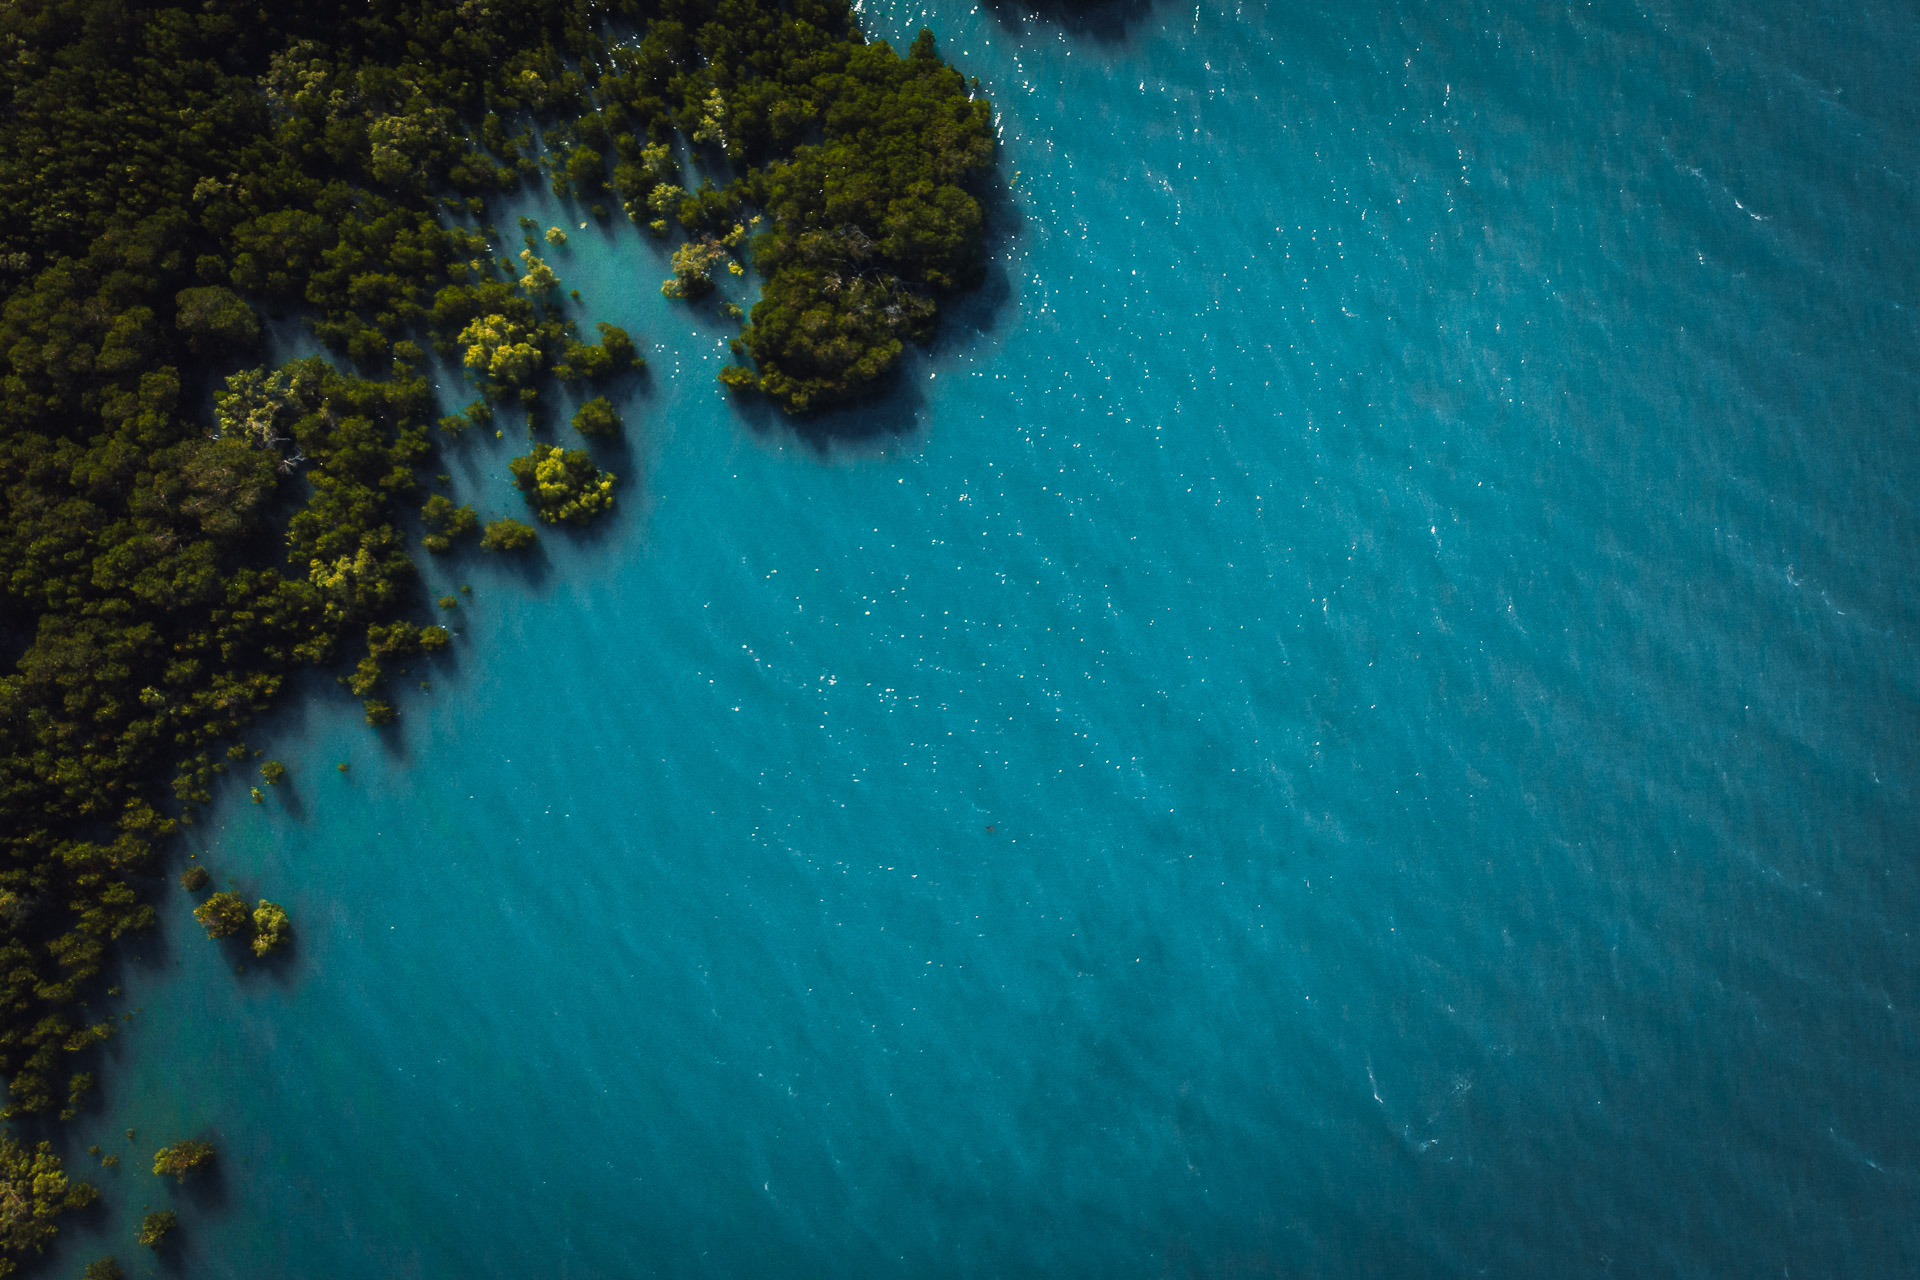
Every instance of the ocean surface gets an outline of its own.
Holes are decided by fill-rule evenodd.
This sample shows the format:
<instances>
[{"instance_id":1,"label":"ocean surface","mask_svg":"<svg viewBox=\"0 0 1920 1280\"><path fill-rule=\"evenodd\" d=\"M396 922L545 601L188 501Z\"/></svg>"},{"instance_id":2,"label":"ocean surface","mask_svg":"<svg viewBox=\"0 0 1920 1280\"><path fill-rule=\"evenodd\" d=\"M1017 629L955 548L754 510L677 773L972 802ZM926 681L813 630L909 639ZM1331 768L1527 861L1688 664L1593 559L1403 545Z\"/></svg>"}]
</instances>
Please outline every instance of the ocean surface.
<instances>
[{"instance_id":1,"label":"ocean surface","mask_svg":"<svg viewBox=\"0 0 1920 1280\"><path fill-rule=\"evenodd\" d=\"M669 247L529 194L497 212L570 229L551 261L584 306L642 337L652 372L627 393L617 512L585 535L549 531L531 562L462 557L427 565L428 598L464 584L451 651L398 681L399 725L375 733L327 673L249 739L291 771L258 807L235 778L181 850L292 913L298 944L283 965L253 966L199 936L177 889L131 967L98 1103L69 1141L127 1153L98 1216L65 1233L50 1275L111 1250L131 1272L215 1277L1899 1276L1920 1273L1920 236L1920 15L1911 3L1149 5L1044 11L867 0L868 31L901 42L924 23L997 105L1003 144L991 199L993 271L880 404L799 425L729 402L714 380L731 326L657 294ZM524 444L512 424L445 465L483 514L525 514L504 465ZM156 1145L196 1133L219 1143L218 1175L178 1191L145 1170ZM179 1252L158 1264L132 1241L143 1207L180 1210Z\"/></svg>"}]
</instances>

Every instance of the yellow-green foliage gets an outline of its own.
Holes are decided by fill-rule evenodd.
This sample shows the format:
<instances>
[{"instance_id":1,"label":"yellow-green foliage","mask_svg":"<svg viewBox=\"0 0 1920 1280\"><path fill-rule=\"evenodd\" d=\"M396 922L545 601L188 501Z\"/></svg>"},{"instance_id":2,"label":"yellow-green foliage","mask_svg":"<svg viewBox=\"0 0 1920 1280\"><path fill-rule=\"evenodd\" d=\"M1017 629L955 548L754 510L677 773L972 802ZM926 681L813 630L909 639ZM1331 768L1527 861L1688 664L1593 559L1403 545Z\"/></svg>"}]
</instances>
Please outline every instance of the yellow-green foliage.
<instances>
[{"instance_id":1,"label":"yellow-green foliage","mask_svg":"<svg viewBox=\"0 0 1920 1280\"><path fill-rule=\"evenodd\" d=\"M262 899L252 914L254 936L251 941L251 948L255 955L263 957L287 945L292 935L291 926L284 908L279 904Z\"/></svg>"},{"instance_id":2,"label":"yellow-green foliage","mask_svg":"<svg viewBox=\"0 0 1920 1280\"><path fill-rule=\"evenodd\" d=\"M43 1142L30 1149L9 1135L0 1134L0 1278L11 1274L26 1252L40 1253L58 1232L54 1220L63 1212L84 1207L97 1199L97 1191L90 1184L70 1182L50 1144Z\"/></svg>"},{"instance_id":3,"label":"yellow-green foliage","mask_svg":"<svg viewBox=\"0 0 1920 1280\"><path fill-rule=\"evenodd\" d=\"M469 369L505 386L517 386L526 382L539 370L544 357L540 349L528 341L529 334L526 329L507 316L495 314L476 318L460 332L458 341L464 348L463 363Z\"/></svg>"},{"instance_id":4,"label":"yellow-green foliage","mask_svg":"<svg viewBox=\"0 0 1920 1280\"><path fill-rule=\"evenodd\" d=\"M713 267L726 257L725 251L717 241L707 239L696 241L688 241L676 250L672 259L674 277L661 285L662 295L678 299L695 299L711 291L714 287L710 273Z\"/></svg>"},{"instance_id":5,"label":"yellow-green foliage","mask_svg":"<svg viewBox=\"0 0 1920 1280\"><path fill-rule=\"evenodd\" d=\"M188 1139L162 1148L154 1155L153 1173L158 1176L172 1176L183 1183L190 1174L210 1163L216 1153L213 1144L204 1141Z\"/></svg>"},{"instance_id":6,"label":"yellow-green foliage","mask_svg":"<svg viewBox=\"0 0 1920 1280\"><path fill-rule=\"evenodd\" d=\"M544 298L559 287L559 278L545 262L528 250L523 250L520 255L524 274L520 277L519 286L531 298Z\"/></svg>"},{"instance_id":7,"label":"yellow-green foliage","mask_svg":"<svg viewBox=\"0 0 1920 1280\"><path fill-rule=\"evenodd\" d=\"M247 926L249 914L242 898L236 893L223 891L214 894L194 910L194 916L201 924L210 940L235 935Z\"/></svg>"},{"instance_id":8,"label":"yellow-green foliage","mask_svg":"<svg viewBox=\"0 0 1920 1280\"><path fill-rule=\"evenodd\" d=\"M613 505L615 475L599 470L586 450L562 450L546 443L536 443L529 454L512 460L509 465L512 476L542 520L551 523L563 521L584 524Z\"/></svg>"}]
</instances>

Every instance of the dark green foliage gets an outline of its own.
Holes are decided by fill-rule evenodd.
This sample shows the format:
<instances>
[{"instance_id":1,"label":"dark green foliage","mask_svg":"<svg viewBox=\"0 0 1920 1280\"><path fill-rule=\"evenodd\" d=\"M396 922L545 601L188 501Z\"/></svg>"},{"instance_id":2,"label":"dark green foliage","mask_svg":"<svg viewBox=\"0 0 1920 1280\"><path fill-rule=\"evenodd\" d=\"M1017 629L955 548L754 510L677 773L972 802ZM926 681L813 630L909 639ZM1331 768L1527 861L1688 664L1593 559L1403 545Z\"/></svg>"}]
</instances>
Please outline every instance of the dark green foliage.
<instances>
[{"instance_id":1,"label":"dark green foliage","mask_svg":"<svg viewBox=\"0 0 1920 1280\"><path fill-rule=\"evenodd\" d=\"M928 337L936 314L933 302L895 277L865 272L874 255L874 244L853 230L803 235L785 268L768 280L741 340L760 365L759 387L791 410L801 411L845 400L859 388L883 376L898 358L906 341Z\"/></svg>"},{"instance_id":2,"label":"dark green foliage","mask_svg":"<svg viewBox=\"0 0 1920 1280\"><path fill-rule=\"evenodd\" d=\"M170 1210L149 1212L142 1219L138 1238L140 1244L157 1251L161 1248L165 1239L178 1225L178 1218L176 1213Z\"/></svg>"},{"instance_id":3,"label":"dark green foliage","mask_svg":"<svg viewBox=\"0 0 1920 1280\"><path fill-rule=\"evenodd\" d=\"M603 321L597 322L596 327L601 336L600 348L605 354L608 374L642 369L646 366L644 358L638 355L632 338L624 328Z\"/></svg>"},{"instance_id":4,"label":"dark green foliage","mask_svg":"<svg viewBox=\"0 0 1920 1280\"><path fill-rule=\"evenodd\" d=\"M580 378L599 379L644 367L645 361L637 355L631 338L623 328L602 321L597 325L602 337L601 344L587 344L568 337L561 345L561 361L552 367L553 374L563 381L572 381Z\"/></svg>"},{"instance_id":5,"label":"dark green foliage","mask_svg":"<svg viewBox=\"0 0 1920 1280\"><path fill-rule=\"evenodd\" d=\"M184 1182L189 1174L205 1166L214 1158L215 1150L210 1142L188 1139L156 1151L153 1164L153 1173L157 1176L174 1176L178 1182Z\"/></svg>"},{"instance_id":6,"label":"dark green foliage","mask_svg":"<svg viewBox=\"0 0 1920 1280\"><path fill-rule=\"evenodd\" d=\"M90 1184L70 1182L50 1144L42 1142L31 1149L9 1135L0 1134L0 1277L10 1274L26 1252L41 1253L57 1234L55 1219L63 1212L84 1207L97 1199L97 1191Z\"/></svg>"},{"instance_id":7,"label":"dark green foliage","mask_svg":"<svg viewBox=\"0 0 1920 1280\"><path fill-rule=\"evenodd\" d=\"M209 939L216 939L231 936L243 930L249 922L249 913L242 898L236 893L223 891L214 894L194 910L194 916L201 923Z\"/></svg>"},{"instance_id":8,"label":"dark green foliage","mask_svg":"<svg viewBox=\"0 0 1920 1280\"><path fill-rule=\"evenodd\" d=\"M523 522L510 518L503 518L487 523L480 544L485 551L495 552L513 552L530 546L538 539L535 530Z\"/></svg>"},{"instance_id":9,"label":"dark green foliage","mask_svg":"<svg viewBox=\"0 0 1920 1280\"><path fill-rule=\"evenodd\" d=\"M205 887L210 881L210 874L204 866L194 865L182 872L179 877L179 882L184 890L190 892L197 892Z\"/></svg>"},{"instance_id":10,"label":"dark green foliage","mask_svg":"<svg viewBox=\"0 0 1920 1280\"><path fill-rule=\"evenodd\" d=\"M252 309L231 290L219 286L186 288L176 295L176 325L186 337L188 349L196 355L244 354L257 345L261 336L261 327Z\"/></svg>"},{"instance_id":11,"label":"dark green foliage","mask_svg":"<svg viewBox=\"0 0 1920 1280\"><path fill-rule=\"evenodd\" d=\"M422 508L421 517L428 531L421 541L428 551L440 553L450 550L454 541L473 532L478 527L478 517L470 506L456 506L445 496L436 494L430 497Z\"/></svg>"},{"instance_id":12,"label":"dark green foliage","mask_svg":"<svg viewBox=\"0 0 1920 1280\"><path fill-rule=\"evenodd\" d=\"M621 428L621 420L611 404L605 397L596 397L583 403L573 416L572 426L584 436L609 437L618 434Z\"/></svg>"},{"instance_id":13,"label":"dark green foliage","mask_svg":"<svg viewBox=\"0 0 1920 1280\"><path fill-rule=\"evenodd\" d=\"M494 416L492 407L483 399L472 403L462 413L444 416L437 422L441 430L451 435L456 435L471 426L483 426L491 422Z\"/></svg>"},{"instance_id":14,"label":"dark green foliage","mask_svg":"<svg viewBox=\"0 0 1920 1280\"><path fill-rule=\"evenodd\" d=\"M990 106L970 96L960 74L938 59L931 33L923 30L904 59L883 44L845 46L837 73L815 77L805 105L815 107L824 141L797 147L790 158L770 165L761 182L772 227L754 239L754 260L768 280L741 340L759 365L761 388L795 412L847 399L892 367L905 340L923 340L932 330L935 294L976 284L981 272L981 206L962 186L970 174L990 162L994 145Z\"/></svg>"},{"instance_id":15,"label":"dark green foliage","mask_svg":"<svg viewBox=\"0 0 1920 1280\"><path fill-rule=\"evenodd\" d=\"M541 519L551 524L563 521L584 524L613 505L615 475L599 470L587 450L563 450L548 444L536 443L529 454L511 460L509 467L514 480Z\"/></svg>"},{"instance_id":16,"label":"dark green foliage","mask_svg":"<svg viewBox=\"0 0 1920 1280\"><path fill-rule=\"evenodd\" d=\"M83 1271L82 1280L124 1280L125 1272L113 1257L108 1257L89 1262Z\"/></svg>"},{"instance_id":17,"label":"dark green foliage","mask_svg":"<svg viewBox=\"0 0 1920 1280\"><path fill-rule=\"evenodd\" d=\"M276 760L271 760L264 763L260 769L261 776L268 785L276 785L285 778L287 772L284 764Z\"/></svg>"}]
</instances>

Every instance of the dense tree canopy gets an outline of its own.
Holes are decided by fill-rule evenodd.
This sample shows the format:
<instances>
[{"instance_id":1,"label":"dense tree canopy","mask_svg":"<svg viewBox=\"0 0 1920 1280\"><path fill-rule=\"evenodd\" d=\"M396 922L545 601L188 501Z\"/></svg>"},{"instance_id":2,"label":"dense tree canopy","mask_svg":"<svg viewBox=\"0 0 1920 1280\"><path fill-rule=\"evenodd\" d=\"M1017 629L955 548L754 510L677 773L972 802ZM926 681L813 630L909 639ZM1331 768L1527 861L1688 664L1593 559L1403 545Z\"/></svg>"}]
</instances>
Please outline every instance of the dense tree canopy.
<instances>
[{"instance_id":1,"label":"dense tree canopy","mask_svg":"<svg viewBox=\"0 0 1920 1280\"><path fill-rule=\"evenodd\" d=\"M9 1136L0 1135L0 1278L14 1273L18 1259L30 1252L38 1254L57 1234L55 1219L61 1213L91 1204L98 1194L90 1184L72 1182L46 1141L30 1149Z\"/></svg>"}]
</instances>

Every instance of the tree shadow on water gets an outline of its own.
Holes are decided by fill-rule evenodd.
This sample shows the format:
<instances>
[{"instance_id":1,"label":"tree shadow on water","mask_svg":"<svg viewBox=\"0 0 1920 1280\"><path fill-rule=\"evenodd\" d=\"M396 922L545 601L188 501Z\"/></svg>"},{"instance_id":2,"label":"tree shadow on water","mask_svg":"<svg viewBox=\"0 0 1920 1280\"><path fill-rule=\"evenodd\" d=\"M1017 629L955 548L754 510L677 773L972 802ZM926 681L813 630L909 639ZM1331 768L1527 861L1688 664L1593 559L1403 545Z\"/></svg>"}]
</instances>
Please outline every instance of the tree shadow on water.
<instances>
[{"instance_id":1,"label":"tree shadow on water","mask_svg":"<svg viewBox=\"0 0 1920 1280\"><path fill-rule=\"evenodd\" d=\"M800 414L788 414L768 398L758 395L733 395L733 410L759 438L771 440L787 434L824 456L836 453L869 454L883 452L889 444L914 432L925 404L925 393L916 380L903 375L903 367L921 362L903 358L899 366L879 383L871 394L856 403Z\"/></svg>"},{"instance_id":2,"label":"tree shadow on water","mask_svg":"<svg viewBox=\"0 0 1920 1280\"><path fill-rule=\"evenodd\" d=\"M226 1167L229 1160L223 1135L213 1133L204 1135L215 1146L215 1157L204 1166L190 1173L183 1182L169 1179L169 1189L174 1199L192 1205L203 1217L210 1216L226 1206L229 1199L229 1186Z\"/></svg>"},{"instance_id":3,"label":"tree shadow on water","mask_svg":"<svg viewBox=\"0 0 1920 1280\"><path fill-rule=\"evenodd\" d=\"M1017 34L1023 34L1032 26L1049 25L1061 28L1071 35L1105 45L1119 45L1130 38L1134 27L1151 14L1154 0L987 0L987 6L1001 24Z\"/></svg>"},{"instance_id":4,"label":"tree shadow on water","mask_svg":"<svg viewBox=\"0 0 1920 1280\"><path fill-rule=\"evenodd\" d=\"M1025 230L1025 217L1014 199L1005 175L998 166L974 185L973 193L981 204L983 219L982 237L986 250L980 281L971 289L949 296L942 301L940 323L926 351L935 358L982 343L998 328L1012 301L1013 291L1008 268L1012 247Z\"/></svg>"}]
</instances>

